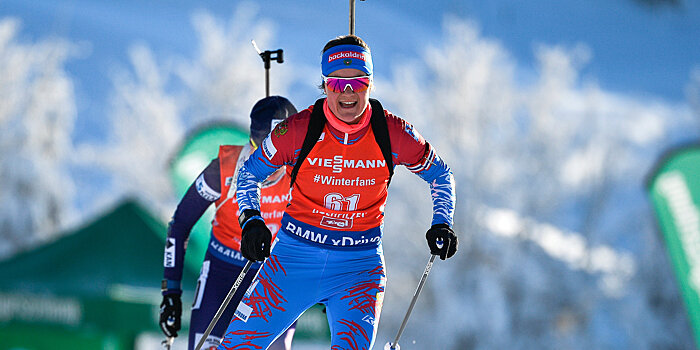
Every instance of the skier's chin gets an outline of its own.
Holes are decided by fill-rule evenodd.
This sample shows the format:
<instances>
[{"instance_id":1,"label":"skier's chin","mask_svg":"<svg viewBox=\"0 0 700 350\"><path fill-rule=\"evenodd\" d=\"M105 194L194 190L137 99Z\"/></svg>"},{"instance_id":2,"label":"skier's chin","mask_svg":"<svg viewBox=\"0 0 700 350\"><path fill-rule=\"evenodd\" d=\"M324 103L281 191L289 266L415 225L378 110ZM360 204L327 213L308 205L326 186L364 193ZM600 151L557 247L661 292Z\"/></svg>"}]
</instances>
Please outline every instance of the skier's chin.
<instances>
[{"instance_id":1,"label":"skier's chin","mask_svg":"<svg viewBox=\"0 0 700 350\"><path fill-rule=\"evenodd\" d=\"M353 124L357 123L360 116L360 115L353 110L347 111L342 110L337 117L338 117L338 119L346 123L347 124Z\"/></svg>"}]
</instances>

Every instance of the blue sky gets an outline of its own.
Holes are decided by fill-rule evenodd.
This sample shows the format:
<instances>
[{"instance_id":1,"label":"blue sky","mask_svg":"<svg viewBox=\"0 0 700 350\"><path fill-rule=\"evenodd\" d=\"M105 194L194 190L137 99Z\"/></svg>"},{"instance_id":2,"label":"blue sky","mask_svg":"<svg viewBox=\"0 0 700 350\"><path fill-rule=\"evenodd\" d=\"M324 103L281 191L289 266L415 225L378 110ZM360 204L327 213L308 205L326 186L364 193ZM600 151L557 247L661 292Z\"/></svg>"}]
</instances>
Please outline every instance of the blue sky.
<instances>
[{"instance_id":1,"label":"blue sky","mask_svg":"<svg viewBox=\"0 0 700 350\"><path fill-rule=\"evenodd\" d=\"M700 3L686 0L678 7L662 6L652 9L631 0L571 0L554 2L541 0L523 2L507 0L481 1L429 1L370 0L357 2L357 33L366 39L374 49L377 73L388 72L392 61L416 57L440 34L445 15L474 21L485 37L499 41L522 66L534 68L534 49L539 44L571 46L582 43L590 48L591 57L582 70L582 74L609 90L676 101L684 100L684 88L692 69L700 63ZM110 84L108 72L127 61L126 48L136 43L145 43L161 55L192 55L197 41L191 23L192 12L203 9L223 17L229 17L238 5L238 1L99 1L81 0L47 1L4 0L0 5L0 16L20 17L23 25L20 35L30 41L53 36L66 38L78 44L80 56L68 63L68 70L76 76L78 101L77 140L101 134L103 125L101 117ZM288 62L316 63L321 46L330 38L348 31L348 1L294 1L272 0L257 3L259 18L267 19L274 29L276 47L263 49L283 48ZM291 96L305 100L309 97ZM521 79L529 79L526 72Z\"/></svg>"}]
</instances>

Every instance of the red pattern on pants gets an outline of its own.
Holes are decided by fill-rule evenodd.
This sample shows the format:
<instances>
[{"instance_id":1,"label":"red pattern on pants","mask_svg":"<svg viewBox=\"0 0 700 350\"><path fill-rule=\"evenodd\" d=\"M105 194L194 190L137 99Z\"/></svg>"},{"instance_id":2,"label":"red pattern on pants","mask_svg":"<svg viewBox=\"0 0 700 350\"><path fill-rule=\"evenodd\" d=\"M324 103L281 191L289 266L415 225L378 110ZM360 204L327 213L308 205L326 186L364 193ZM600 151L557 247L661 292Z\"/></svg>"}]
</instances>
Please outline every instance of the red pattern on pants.
<instances>
[{"instance_id":1,"label":"red pattern on pants","mask_svg":"<svg viewBox=\"0 0 700 350\"><path fill-rule=\"evenodd\" d=\"M331 350L368 350L374 345L386 282L381 244L378 248L365 250L337 250L307 244L281 230L271 256L264 264L252 290L243 300L234 318L229 325L220 349L264 349L307 309L317 303L325 304L331 330Z\"/></svg>"}]
</instances>

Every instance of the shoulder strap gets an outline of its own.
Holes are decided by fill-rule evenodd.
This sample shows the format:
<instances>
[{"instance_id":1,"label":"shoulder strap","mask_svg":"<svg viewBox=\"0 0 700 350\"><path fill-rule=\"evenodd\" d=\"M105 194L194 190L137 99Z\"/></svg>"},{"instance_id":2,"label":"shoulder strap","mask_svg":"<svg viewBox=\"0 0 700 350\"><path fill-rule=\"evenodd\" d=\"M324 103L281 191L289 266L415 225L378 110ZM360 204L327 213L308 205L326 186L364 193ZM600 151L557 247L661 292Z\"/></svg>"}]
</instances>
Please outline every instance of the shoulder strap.
<instances>
[{"instance_id":1,"label":"shoulder strap","mask_svg":"<svg viewBox=\"0 0 700 350\"><path fill-rule=\"evenodd\" d=\"M389 181L391 181L394 171L392 152L387 122L383 107L379 101L375 99L370 99L370 104L372 108L372 113L370 122L372 127L375 139L380 148L383 155L384 156L389 173Z\"/></svg>"},{"instance_id":2,"label":"shoulder strap","mask_svg":"<svg viewBox=\"0 0 700 350\"><path fill-rule=\"evenodd\" d=\"M308 128L297 160L291 172L290 188L294 183L299 169L305 159L318 140L324 128L326 121L323 110L323 106L325 99L318 99L314 105L310 118Z\"/></svg>"}]
</instances>

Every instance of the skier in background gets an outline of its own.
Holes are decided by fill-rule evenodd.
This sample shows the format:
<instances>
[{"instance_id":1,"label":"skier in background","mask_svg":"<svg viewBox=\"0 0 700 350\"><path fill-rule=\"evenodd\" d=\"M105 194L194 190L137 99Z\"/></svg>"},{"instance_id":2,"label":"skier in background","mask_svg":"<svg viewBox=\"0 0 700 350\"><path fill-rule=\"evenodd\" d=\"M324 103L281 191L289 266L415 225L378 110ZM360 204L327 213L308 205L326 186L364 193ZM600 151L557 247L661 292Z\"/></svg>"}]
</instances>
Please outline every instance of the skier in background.
<instances>
[{"instance_id":1,"label":"skier in background","mask_svg":"<svg viewBox=\"0 0 700 350\"><path fill-rule=\"evenodd\" d=\"M371 349L375 340L386 282L382 245L383 220L389 182L395 164L403 165L429 183L433 204L432 226L425 235L431 252L446 260L457 252L457 237L452 229L455 198L453 175L448 166L410 124L382 108L378 101L368 99L373 85L373 67L369 46L357 36L349 35L330 40L323 49L321 67L325 99L280 123L238 171L236 195L241 212L239 219L242 229L241 253L250 260L264 261L254 286L239 305L218 349L265 349L308 308L317 303L325 304L331 331L331 349ZM295 167L291 172L292 184L290 202L285 211L274 250L270 251L272 235L261 212L258 187L272 173L284 166ZM405 232L406 239L411 239L411 232Z\"/></svg>"},{"instance_id":2,"label":"skier in background","mask_svg":"<svg viewBox=\"0 0 700 350\"><path fill-rule=\"evenodd\" d=\"M164 279L162 283L163 299L160 310L160 326L166 336L175 337L180 329L182 308L181 297L181 282L187 241L192 227L212 203L216 203L216 212L212 224L212 234L199 277L191 314L188 349L194 349L247 261L240 253L241 231L238 221L238 205L235 198L235 175L238 168L261 143L275 125L296 112L295 108L285 97L271 96L258 101L251 110L250 143L243 146L224 145L220 147L218 156L202 172L188 190L178 205L169 226L164 256ZM280 227L280 221L288 199L290 178L281 167L262 184L263 205L260 212L266 221L268 230L275 235ZM242 296L260 265L256 262L251 269L216 326L201 348L206 349L218 346L225 330ZM270 347L277 350L289 350L294 332L293 326Z\"/></svg>"}]
</instances>

